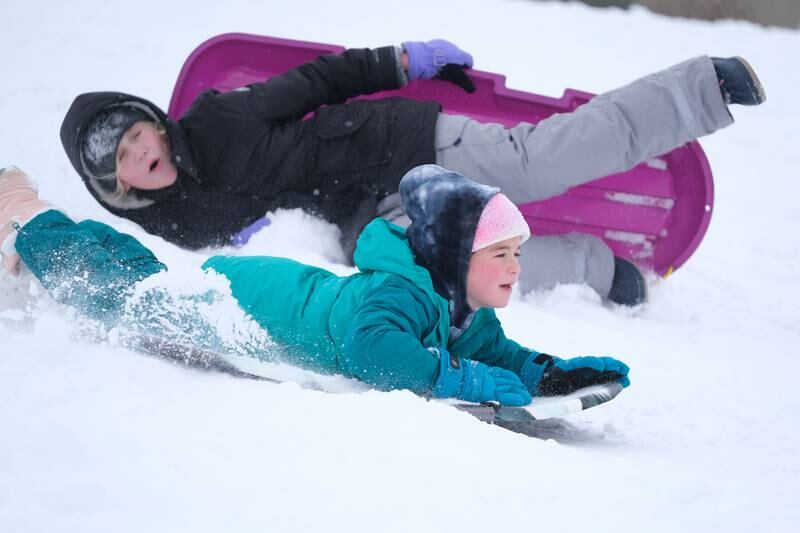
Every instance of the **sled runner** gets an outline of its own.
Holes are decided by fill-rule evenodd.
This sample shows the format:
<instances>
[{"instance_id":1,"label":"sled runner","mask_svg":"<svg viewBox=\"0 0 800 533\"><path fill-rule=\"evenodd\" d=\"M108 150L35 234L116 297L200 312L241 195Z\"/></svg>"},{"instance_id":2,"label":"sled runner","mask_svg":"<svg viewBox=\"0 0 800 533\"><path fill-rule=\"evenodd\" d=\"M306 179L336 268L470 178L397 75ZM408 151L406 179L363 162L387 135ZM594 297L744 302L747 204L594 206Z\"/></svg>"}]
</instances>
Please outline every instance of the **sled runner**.
<instances>
[{"instance_id":1,"label":"sled runner","mask_svg":"<svg viewBox=\"0 0 800 533\"><path fill-rule=\"evenodd\" d=\"M623 173L610 176L571 189L561 196L520 206L533 232L539 235L557 234L574 231L592 234L602 238L618 256L626 258L665 277L686 262L699 245L709 225L713 203L713 181L710 166L698 142L692 142ZM202 91L212 88L225 92L254 82L263 81L324 54L345 51L339 46L243 34L232 33L216 36L201 44L187 59L178 77L169 106L169 116L178 118ZM480 121L492 121L511 126L523 121L535 123L555 113L570 112L592 98L592 94L568 88L559 99L506 88L503 75L475 70L468 70L478 90L470 95L455 85L440 81L416 81L399 90L383 92L361 98L377 98L394 95L423 100L435 100L441 103L445 112L470 116Z\"/></svg>"}]
</instances>

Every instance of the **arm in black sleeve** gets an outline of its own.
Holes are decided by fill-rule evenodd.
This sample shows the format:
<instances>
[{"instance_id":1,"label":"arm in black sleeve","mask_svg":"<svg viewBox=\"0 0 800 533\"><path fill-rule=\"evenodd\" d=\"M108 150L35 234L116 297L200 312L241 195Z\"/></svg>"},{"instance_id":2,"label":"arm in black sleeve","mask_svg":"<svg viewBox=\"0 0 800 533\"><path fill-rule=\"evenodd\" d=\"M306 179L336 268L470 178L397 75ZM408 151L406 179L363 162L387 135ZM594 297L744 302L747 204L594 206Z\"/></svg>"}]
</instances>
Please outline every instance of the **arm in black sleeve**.
<instances>
[{"instance_id":1,"label":"arm in black sleeve","mask_svg":"<svg viewBox=\"0 0 800 533\"><path fill-rule=\"evenodd\" d=\"M298 119L324 105L341 103L354 96L399 88L405 84L406 80L399 63L395 47L390 46L373 49L351 49L339 54L324 55L265 82L251 84L247 90L234 91L217 96L233 105L245 106L249 112L266 120Z\"/></svg>"}]
</instances>

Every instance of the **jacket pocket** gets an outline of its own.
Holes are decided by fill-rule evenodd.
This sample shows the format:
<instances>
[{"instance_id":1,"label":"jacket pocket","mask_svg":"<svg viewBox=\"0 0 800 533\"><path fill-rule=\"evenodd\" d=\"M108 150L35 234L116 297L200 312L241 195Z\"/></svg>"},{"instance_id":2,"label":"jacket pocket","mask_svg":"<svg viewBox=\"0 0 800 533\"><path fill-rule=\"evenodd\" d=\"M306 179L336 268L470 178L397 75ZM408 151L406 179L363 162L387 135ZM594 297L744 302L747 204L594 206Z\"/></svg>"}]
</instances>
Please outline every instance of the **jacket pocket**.
<instances>
[{"instance_id":1,"label":"jacket pocket","mask_svg":"<svg viewBox=\"0 0 800 533\"><path fill-rule=\"evenodd\" d=\"M312 125L312 130L318 139L318 147L316 155L315 174L347 174L358 173L385 165L390 157L389 143L390 133L390 122L387 117L388 114L380 109L386 105L382 102L357 101L347 104L329 106L318 111Z\"/></svg>"}]
</instances>

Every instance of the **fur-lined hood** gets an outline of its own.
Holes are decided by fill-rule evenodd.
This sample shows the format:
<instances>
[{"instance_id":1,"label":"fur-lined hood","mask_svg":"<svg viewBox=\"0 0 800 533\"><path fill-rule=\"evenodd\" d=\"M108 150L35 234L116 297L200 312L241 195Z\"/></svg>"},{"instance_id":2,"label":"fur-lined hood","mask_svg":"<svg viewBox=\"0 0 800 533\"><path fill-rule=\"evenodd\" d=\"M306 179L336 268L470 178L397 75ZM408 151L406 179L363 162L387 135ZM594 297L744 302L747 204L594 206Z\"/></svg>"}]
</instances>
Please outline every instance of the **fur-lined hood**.
<instances>
[{"instance_id":1,"label":"fur-lined hood","mask_svg":"<svg viewBox=\"0 0 800 533\"><path fill-rule=\"evenodd\" d=\"M192 152L185 134L179 123L170 120L162 110L147 100L124 93L112 92L94 92L79 95L73 102L62 123L60 134L63 146L73 166L83 180L90 193L105 207L115 213L123 210L143 208L151 205L164 195L169 193L176 185L156 191L143 191L132 189L122 198L116 198L113 193L116 187L115 182L91 173L83 159L83 146L88 128L97 113L116 106L129 106L137 109L165 127L170 140L171 148L171 160L178 170L178 179L197 179Z\"/></svg>"}]
</instances>

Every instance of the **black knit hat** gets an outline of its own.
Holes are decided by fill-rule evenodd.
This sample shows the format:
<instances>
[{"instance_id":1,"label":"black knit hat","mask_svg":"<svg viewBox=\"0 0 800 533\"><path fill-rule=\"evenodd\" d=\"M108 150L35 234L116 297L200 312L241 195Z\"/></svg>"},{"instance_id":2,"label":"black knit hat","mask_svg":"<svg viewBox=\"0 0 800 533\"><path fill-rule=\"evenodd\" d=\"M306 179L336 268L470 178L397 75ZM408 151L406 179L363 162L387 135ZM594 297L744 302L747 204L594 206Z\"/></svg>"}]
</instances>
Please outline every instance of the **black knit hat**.
<instances>
[{"instance_id":1,"label":"black knit hat","mask_svg":"<svg viewBox=\"0 0 800 533\"><path fill-rule=\"evenodd\" d=\"M116 169L116 155L117 147L124 133L138 121L153 121L153 117L140 108L122 104L106 108L94 115L85 130L81 150L85 169L96 177L102 177L114 174Z\"/></svg>"}]
</instances>

